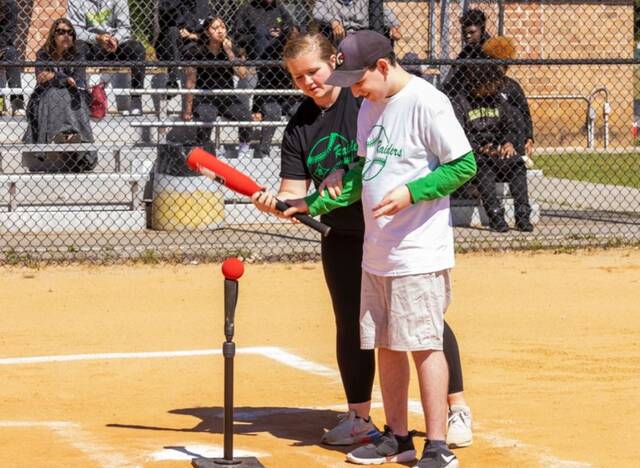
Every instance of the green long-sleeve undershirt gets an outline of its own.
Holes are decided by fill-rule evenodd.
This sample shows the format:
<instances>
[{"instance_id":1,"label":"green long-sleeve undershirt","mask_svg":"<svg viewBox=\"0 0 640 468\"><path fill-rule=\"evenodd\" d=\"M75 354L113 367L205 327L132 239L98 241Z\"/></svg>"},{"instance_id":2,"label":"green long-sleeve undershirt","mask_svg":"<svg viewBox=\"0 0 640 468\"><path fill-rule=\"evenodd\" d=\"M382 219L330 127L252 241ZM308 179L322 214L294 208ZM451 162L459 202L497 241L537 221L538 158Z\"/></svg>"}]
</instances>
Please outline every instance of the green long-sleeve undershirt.
<instances>
[{"instance_id":1,"label":"green long-sleeve undershirt","mask_svg":"<svg viewBox=\"0 0 640 468\"><path fill-rule=\"evenodd\" d=\"M412 203L440 198L452 193L473 177L477 170L474 154L470 152L451 162L438 166L435 170L424 177L417 179L406 184L411 196ZM361 198L362 184L362 173L364 165L364 158L361 158L343 177L343 185L341 193L336 199L332 198L325 189L322 194L315 192L305 198L310 214L314 216L325 214L337 208L348 206Z\"/></svg>"}]
</instances>

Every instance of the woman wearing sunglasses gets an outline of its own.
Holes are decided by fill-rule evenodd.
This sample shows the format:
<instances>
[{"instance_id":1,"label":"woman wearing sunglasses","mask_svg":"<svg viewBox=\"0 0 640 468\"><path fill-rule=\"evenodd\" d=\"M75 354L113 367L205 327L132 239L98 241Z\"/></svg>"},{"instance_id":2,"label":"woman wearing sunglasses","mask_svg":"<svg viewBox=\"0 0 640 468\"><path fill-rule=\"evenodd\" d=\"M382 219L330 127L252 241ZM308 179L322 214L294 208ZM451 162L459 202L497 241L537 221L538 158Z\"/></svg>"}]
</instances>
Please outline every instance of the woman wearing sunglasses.
<instances>
[{"instance_id":1,"label":"woman wearing sunglasses","mask_svg":"<svg viewBox=\"0 0 640 468\"><path fill-rule=\"evenodd\" d=\"M90 96L86 89L86 77L84 68L71 65L48 65L35 67L37 85L27 105L28 128L23 139L24 143L56 143L61 144L70 143L93 142L89 113ZM53 22L44 45L36 54L36 61L41 62L65 62L82 60L76 48L76 33L71 23L65 18L59 18ZM80 152L65 152L61 153L34 153L32 158L26 157L27 165L31 171L60 172L81 172L93 169L97 161L96 153Z\"/></svg>"}]
</instances>

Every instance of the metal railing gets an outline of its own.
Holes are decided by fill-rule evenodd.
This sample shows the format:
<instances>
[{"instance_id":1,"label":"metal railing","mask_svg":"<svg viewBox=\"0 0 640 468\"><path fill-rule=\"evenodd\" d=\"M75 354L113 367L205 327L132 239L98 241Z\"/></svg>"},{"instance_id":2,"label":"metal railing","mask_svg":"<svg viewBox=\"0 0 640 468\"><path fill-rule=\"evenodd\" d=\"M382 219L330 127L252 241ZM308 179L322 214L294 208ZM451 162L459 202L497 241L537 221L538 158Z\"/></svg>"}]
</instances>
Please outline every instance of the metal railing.
<instances>
[{"instance_id":1,"label":"metal railing","mask_svg":"<svg viewBox=\"0 0 640 468\"><path fill-rule=\"evenodd\" d=\"M595 149L595 123L597 113L593 104L596 95L601 93L605 95L602 110L603 124L604 130L603 145L604 149L608 149L609 145L609 116L611 112L611 108L608 91L606 87L602 86L594 88L591 93L587 95L571 94L559 94L529 95L525 97L529 100L549 100L553 101L568 100L572 100L583 101L586 105L586 113L587 143L586 148L591 149Z\"/></svg>"}]
</instances>

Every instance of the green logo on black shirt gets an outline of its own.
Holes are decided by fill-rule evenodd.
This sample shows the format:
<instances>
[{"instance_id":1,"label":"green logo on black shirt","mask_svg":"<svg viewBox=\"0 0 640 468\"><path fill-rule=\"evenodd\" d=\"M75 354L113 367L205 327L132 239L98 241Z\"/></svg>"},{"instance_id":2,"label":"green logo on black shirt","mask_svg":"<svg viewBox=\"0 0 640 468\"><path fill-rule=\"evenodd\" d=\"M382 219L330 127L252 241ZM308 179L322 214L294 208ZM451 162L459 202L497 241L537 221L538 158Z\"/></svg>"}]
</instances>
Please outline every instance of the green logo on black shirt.
<instances>
[{"instance_id":1,"label":"green logo on black shirt","mask_svg":"<svg viewBox=\"0 0 640 468\"><path fill-rule=\"evenodd\" d=\"M309 152L307 159L307 165L312 173L317 179L322 180L335 169L339 167L344 167L351 163L355 158L357 153L357 145L356 141L347 139L339 133L335 132L331 132L328 136L323 137L316 141Z\"/></svg>"}]
</instances>

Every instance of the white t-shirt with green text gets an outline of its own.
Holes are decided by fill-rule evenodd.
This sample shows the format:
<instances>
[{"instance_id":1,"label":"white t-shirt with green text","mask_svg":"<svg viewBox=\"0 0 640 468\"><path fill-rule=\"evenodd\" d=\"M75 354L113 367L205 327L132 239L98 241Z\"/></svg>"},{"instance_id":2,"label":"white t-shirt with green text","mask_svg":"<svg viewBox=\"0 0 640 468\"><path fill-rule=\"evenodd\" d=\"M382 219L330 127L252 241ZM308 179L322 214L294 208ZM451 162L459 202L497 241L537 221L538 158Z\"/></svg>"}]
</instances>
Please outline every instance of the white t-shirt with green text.
<instances>
[{"instance_id":1,"label":"white t-shirt with green text","mask_svg":"<svg viewBox=\"0 0 640 468\"><path fill-rule=\"evenodd\" d=\"M434 272L453 267L454 263L453 233L449 207L449 197L415 203L394 215L373 219L372 208L378 204L388 192L411 181L424 177L441 164L450 162L470 152L471 147L447 97L426 81L413 76L401 91L382 102L373 102L365 99L358 114L358 155L366 157L363 173L362 201L364 210L365 230L363 269L370 273L381 276L398 276Z\"/></svg>"}]
</instances>

